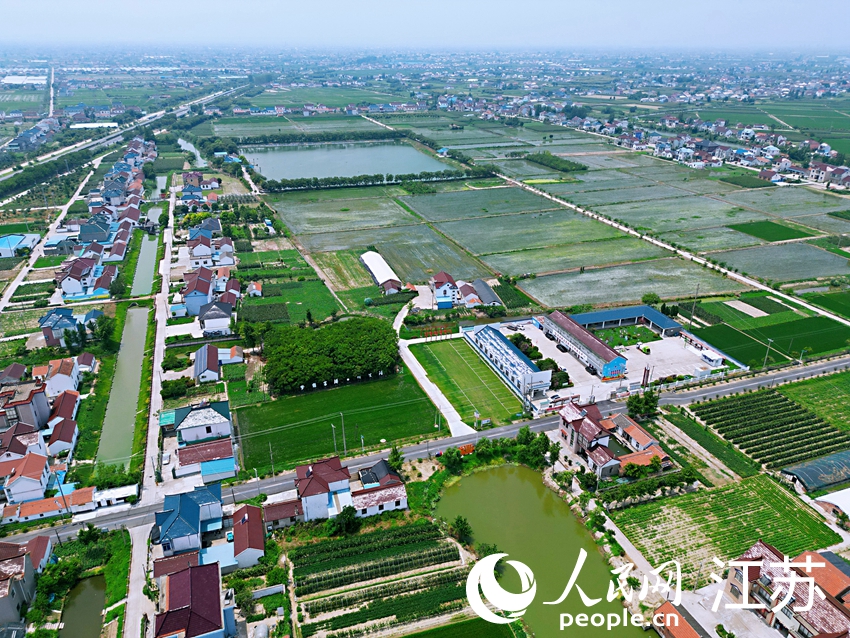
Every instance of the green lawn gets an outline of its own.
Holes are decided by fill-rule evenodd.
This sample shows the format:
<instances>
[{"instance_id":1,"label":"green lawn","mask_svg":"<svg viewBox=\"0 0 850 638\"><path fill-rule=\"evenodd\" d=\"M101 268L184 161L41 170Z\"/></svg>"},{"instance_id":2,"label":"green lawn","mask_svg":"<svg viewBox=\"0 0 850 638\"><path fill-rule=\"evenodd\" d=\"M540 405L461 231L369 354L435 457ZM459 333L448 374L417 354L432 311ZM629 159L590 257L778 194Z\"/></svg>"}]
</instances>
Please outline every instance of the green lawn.
<instances>
[{"instance_id":1,"label":"green lawn","mask_svg":"<svg viewBox=\"0 0 850 638\"><path fill-rule=\"evenodd\" d=\"M723 487L656 501L616 511L611 514L619 527L654 566L669 560L679 560L682 565L683 580L691 586L701 563L705 563L700 583L707 583L711 558L716 556L722 560L735 559L760 539L793 557L803 551L828 547L840 541L840 536L825 525L818 514L767 476L761 475Z\"/></svg>"},{"instance_id":2,"label":"green lawn","mask_svg":"<svg viewBox=\"0 0 850 638\"><path fill-rule=\"evenodd\" d=\"M56 255L54 256L42 256L37 259L34 264L34 269L53 267L57 267L70 258L68 255Z\"/></svg>"},{"instance_id":3,"label":"green lawn","mask_svg":"<svg viewBox=\"0 0 850 638\"><path fill-rule=\"evenodd\" d=\"M235 411L246 470L270 471L269 447L271 443L276 471L301 461L334 455L333 423L336 427L337 451L343 453L343 441L341 411L344 418L346 444L349 452L360 451L362 434L365 447L386 447L393 441L435 435L435 408L410 373L405 372L389 378L281 398L263 405L244 408Z\"/></svg>"},{"instance_id":4,"label":"green lawn","mask_svg":"<svg viewBox=\"0 0 850 638\"><path fill-rule=\"evenodd\" d=\"M728 227L732 229L770 242L779 241L809 237L813 235L804 231L771 221L757 221L748 223L729 225Z\"/></svg>"},{"instance_id":5,"label":"green lawn","mask_svg":"<svg viewBox=\"0 0 850 638\"><path fill-rule=\"evenodd\" d=\"M720 324L706 328L695 328L692 332L697 336L729 356L734 358L745 365L759 367L763 364L767 350L766 346L752 339L748 335L725 324ZM787 361L787 357L772 349L767 362L782 362Z\"/></svg>"},{"instance_id":6,"label":"green lawn","mask_svg":"<svg viewBox=\"0 0 850 638\"><path fill-rule=\"evenodd\" d=\"M340 309L339 304L321 280L309 280L301 282L296 281L284 283L264 285L264 296L259 298L247 298L243 303L241 312L242 318L251 321L275 321L295 324L306 320L308 310L315 322L326 319L335 311ZM277 307L273 313L265 306Z\"/></svg>"},{"instance_id":7,"label":"green lawn","mask_svg":"<svg viewBox=\"0 0 850 638\"><path fill-rule=\"evenodd\" d=\"M509 422L523 411L521 402L469 345L463 340L452 340L413 345L410 349L428 373L430 380L436 384L459 413L462 420L470 424L475 420L474 411L478 411L481 419L489 419L498 424Z\"/></svg>"}]
</instances>

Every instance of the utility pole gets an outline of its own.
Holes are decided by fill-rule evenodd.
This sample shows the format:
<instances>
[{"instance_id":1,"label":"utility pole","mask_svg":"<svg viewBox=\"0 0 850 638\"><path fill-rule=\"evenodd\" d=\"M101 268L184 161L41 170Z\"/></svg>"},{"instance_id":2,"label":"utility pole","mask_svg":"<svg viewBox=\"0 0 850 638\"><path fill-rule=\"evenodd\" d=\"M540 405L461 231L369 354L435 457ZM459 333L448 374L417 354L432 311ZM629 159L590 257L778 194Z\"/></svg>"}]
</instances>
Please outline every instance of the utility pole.
<instances>
[{"instance_id":1,"label":"utility pole","mask_svg":"<svg viewBox=\"0 0 850 638\"><path fill-rule=\"evenodd\" d=\"M335 434L335 425L331 423L333 433L334 447L335 451L335 455L338 455L336 439Z\"/></svg>"},{"instance_id":2,"label":"utility pole","mask_svg":"<svg viewBox=\"0 0 850 638\"><path fill-rule=\"evenodd\" d=\"M259 498L260 492L260 487L258 475L257 470L258 469L254 468L255 473L255 477L257 481L257 495Z\"/></svg>"},{"instance_id":3,"label":"utility pole","mask_svg":"<svg viewBox=\"0 0 850 638\"><path fill-rule=\"evenodd\" d=\"M276 474L274 466L273 455L271 443L269 440L269 446L270 456L273 472L273 476Z\"/></svg>"},{"instance_id":4,"label":"utility pole","mask_svg":"<svg viewBox=\"0 0 850 638\"><path fill-rule=\"evenodd\" d=\"M693 303L692 306L692 310L690 319L689 328L692 329L693 327L694 314L695 310L695 306L697 301L699 288L699 284L697 284L696 290Z\"/></svg>"},{"instance_id":5,"label":"utility pole","mask_svg":"<svg viewBox=\"0 0 850 638\"><path fill-rule=\"evenodd\" d=\"M365 444L363 435L360 435L361 441L362 453L365 454Z\"/></svg>"},{"instance_id":6,"label":"utility pole","mask_svg":"<svg viewBox=\"0 0 850 638\"><path fill-rule=\"evenodd\" d=\"M773 339L769 338L768 339L767 349L764 361L763 368L765 368L767 364L767 361L770 350L771 342L772 344Z\"/></svg>"},{"instance_id":7,"label":"utility pole","mask_svg":"<svg viewBox=\"0 0 850 638\"><path fill-rule=\"evenodd\" d=\"M340 412L342 431L344 450L344 454L347 454L347 447L345 434L344 425L344 417L342 412Z\"/></svg>"}]
</instances>

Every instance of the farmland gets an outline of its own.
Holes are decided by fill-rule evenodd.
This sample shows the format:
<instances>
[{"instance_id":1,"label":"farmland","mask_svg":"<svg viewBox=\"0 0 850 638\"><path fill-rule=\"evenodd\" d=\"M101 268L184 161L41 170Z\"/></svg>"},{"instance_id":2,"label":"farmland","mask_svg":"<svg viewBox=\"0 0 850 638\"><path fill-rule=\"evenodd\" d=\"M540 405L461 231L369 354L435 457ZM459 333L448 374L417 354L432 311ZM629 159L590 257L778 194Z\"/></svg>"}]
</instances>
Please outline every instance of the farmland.
<instances>
[{"instance_id":1,"label":"farmland","mask_svg":"<svg viewBox=\"0 0 850 638\"><path fill-rule=\"evenodd\" d=\"M508 626L504 625L495 625L481 619L476 619L459 622L414 634L409 635L413 638L514 638L514 634Z\"/></svg>"},{"instance_id":2,"label":"farmland","mask_svg":"<svg viewBox=\"0 0 850 638\"><path fill-rule=\"evenodd\" d=\"M263 297L258 298L250 297L243 302L240 313L243 319L253 322L271 321L287 323L298 323L306 320L308 311L314 321L322 321L340 309L338 303L322 281L318 280L307 280L263 285Z\"/></svg>"},{"instance_id":3,"label":"farmland","mask_svg":"<svg viewBox=\"0 0 850 638\"><path fill-rule=\"evenodd\" d=\"M273 204L283 220L294 233L300 235L321 232L343 231L385 226L400 225L415 223L415 219L396 203L391 200L380 198L368 199L344 199L334 200L332 204L324 202L320 203L290 203L282 201Z\"/></svg>"},{"instance_id":4,"label":"farmland","mask_svg":"<svg viewBox=\"0 0 850 638\"><path fill-rule=\"evenodd\" d=\"M710 565L714 555L724 560L735 559L759 539L775 547L787 555L794 556L806 550L827 547L839 542L840 537L825 525L819 516L767 476L760 475L720 488L702 491L670 499L664 499L611 513L616 523L654 566L669 560L678 560L682 564L683 582L693 583L700 565ZM700 585L709 582L707 570L703 570Z\"/></svg>"},{"instance_id":5,"label":"farmland","mask_svg":"<svg viewBox=\"0 0 850 638\"><path fill-rule=\"evenodd\" d=\"M836 428L843 430L850 430L850 371L813 378L785 385L778 388L778 392L802 406Z\"/></svg>"},{"instance_id":6,"label":"farmland","mask_svg":"<svg viewBox=\"0 0 850 638\"><path fill-rule=\"evenodd\" d=\"M344 451L340 411L345 419L345 448L351 451L360 449L362 435L364 445L371 447L385 447L381 440L391 441L435 435L434 407L411 375L405 372L385 379L358 383L281 398L261 406L239 409L236 414L246 467L270 471L269 444L271 444L277 469L302 461L332 454L334 450L333 423L337 426L336 437L339 452ZM404 420L398 417L403 412Z\"/></svg>"},{"instance_id":7,"label":"farmland","mask_svg":"<svg viewBox=\"0 0 850 638\"><path fill-rule=\"evenodd\" d=\"M811 234L804 231L770 221L764 221L729 226L734 230L751 235L769 242L803 238L812 236Z\"/></svg>"},{"instance_id":8,"label":"farmland","mask_svg":"<svg viewBox=\"0 0 850 638\"><path fill-rule=\"evenodd\" d=\"M538 197L518 188L491 188L430 195L411 196L400 198L425 219L435 222L459 219L539 211L559 207L548 200Z\"/></svg>"},{"instance_id":9,"label":"farmland","mask_svg":"<svg viewBox=\"0 0 850 638\"><path fill-rule=\"evenodd\" d=\"M425 369L431 381L436 384L458 412L462 420L471 424L475 419L475 411L479 413L481 419L490 419L495 423L507 423L523 411L521 403L513 393L496 375L469 345L462 340L448 340L437 342L413 345L410 349Z\"/></svg>"},{"instance_id":10,"label":"farmland","mask_svg":"<svg viewBox=\"0 0 850 638\"><path fill-rule=\"evenodd\" d=\"M702 293L728 292L744 289L742 285L688 262L675 259L658 259L633 264L588 270L583 273L573 272L527 279L520 282L521 289L548 306L566 306L587 303L599 304L638 301L646 292L655 292L665 299L684 298L692 295L698 283Z\"/></svg>"},{"instance_id":11,"label":"farmland","mask_svg":"<svg viewBox=\"0 0 850 638\"><path fill-rule=\"evenodd\" d=\"M314 258L318 265L327 276L335 290L346 290L373 285L371 277L359 258L361 253L357 251L339 251L334 253L315 253Z\"/></svg>"},{"instance_id":12,"label":"farmland","mask_svg":"<svg viewBox=\"0 0 850 638\"><path fill-rule=\"evenodd\" d=\"M806 243L792 243L788 244L762 246L712 254L714 259L744 273L773 281L794 281L826 276L850 274L850 262L845 258Z\"/></svg>"},{"instance_id":13,"label":"farmland","mask_svg":"<svg viewBox=\"0 0 850 638\"><path fill-rule=\"evenodd\" d=\"M802 297L811 303L831 311L839 315L850 318L850 293L841 291L843 292L819 293L806 294Z\"/></svg>"},{"instance_id":14,"label":"farmland","mask_svg":"<svg viewBox=\"0 0 850 638\"><path fill-rule=\"evenodd\" d=\"M754 367L761 366L766 354L768 363L779 363L788 361L787 357L775 349L767 350L767 344L763 344L753 339L743 332L725 324L720 324L706 328L693 329L694 334L727 355L747 366Z\"/></svg>"},{"instance_id":15,"label":"farmland","mask_svg":"<svg viewBox=\"0 0 850 638\"><path fill-rule=\"evenodd\" d=\"M750 457L771 468L783 467L842 450L850 444L850 436L829 425L815 414L775 391L761 391L755 393L716 400L692 406L691 410L723 437L736 445Z\"/></svg>"},{"instance_id":16,"label":"farmland","mask_svg":"<svg viewBox=\"0 0 850 638\"><path fill-rule=\"evenodd\" d=\"M464 582L468 570L460 565L458 547L447 540L437 525L424 521L418 521L349 537L300 546L290 551L288 557L292 563L296 597L305 615L300 615L301 635L308 637L321 632L347 629L378 621L387 626L401 626L415 621L458 611L466 605ZM364 581L373 581L366 587L349 587ZM314 596L330 590L336 590L329 595Z\"/></svg>"}]
</instances>

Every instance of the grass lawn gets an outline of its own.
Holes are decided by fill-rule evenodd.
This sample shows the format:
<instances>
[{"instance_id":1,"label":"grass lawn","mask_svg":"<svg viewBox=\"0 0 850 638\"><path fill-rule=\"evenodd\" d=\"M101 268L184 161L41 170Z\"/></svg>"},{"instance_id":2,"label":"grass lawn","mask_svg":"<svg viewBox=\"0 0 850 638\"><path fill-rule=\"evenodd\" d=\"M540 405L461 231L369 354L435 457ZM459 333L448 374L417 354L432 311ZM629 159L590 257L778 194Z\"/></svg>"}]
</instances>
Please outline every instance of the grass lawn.
<instances>
[{"instance_id":1,"label":"grass lawn","mask_svg":"<svg viewBox=\"0 0 850 638\"><path fill-rule=\"evenodd\" d=\"M850 372L843 372L814 378L782 386L777 389L780 393L805 407L830 424L842 430L850 430Z\"/></svg>"},{"instance_id":2,"label":"grass lawn","mask_svg":"<svg viewBox=\"0 0 850 638\"><path fill-rule=\"evenodd\" d=\"M281 398L263 405L240 409L235 412L246 470L271 470L269 447L271 443L276 471L302 461L335 454L332 424L336 426L337 451L343 454L343 441L341 411L345 421L345 438L348 451L360 451L362 435L364 445L371 447L386 447L393 441L434 435L435 411L434 406L408 371L389 378Z\"/></svg>"},{"instance_id":3,"label":"grass lawn","mask_svg":"<svg viewBox=\"0 0 850 638\"><path fill-rule=\"evenodd\" d=\"M813 235L804 231L771 221L758 221L727 226L732 229L770 242L779 241L809 237Z\"/></svg>"},{"instance_id":4,"label":"grass lawn","mask_svg":"<svg viewBox=\"0 0 850 638\"><path fill-rule=\"evenodd\" d=\"M514 638L514 634L508 626L492 624L479 618L472 619L408 635L412 638Z\"/></svg>"},{"instance_id":5,"label":"grass lawn","mask_svg":"<svg viewBox=\"0 0 850 638\"><path fill-rule=\"evenodd\" d=\"M805 550L827 547L839 542L839 536L825 525L818 514L767 476L761 475L728 486L660 500L611 513L619 527L654 566L669 560L679 560L682 565L683 580L691 586L701 563L712 567L711 558L716 556L723 560L735 559L759 539L775 547L787 555L794 556ZM711 569L703 569L701 583L707 583Z\"/></svg>"},{"instance_id":6,"label":"grass lawn","mask_svg":"<svg viewBox=\"0 0 850 638\"><path fill-rule=\"evenodd\" d=\"M474 411L478 411L481 419L490 419L497 424L508 423L523 411L520 401L468 344L462 340L447 340L437 342L413 345L410 349L424 367L430 378L443 392L464 421L471 423L475 420Z\"/></svg>"},{"instance_id":7,"label":"grass lawn","mask_svg":"<svg viewBox=\"0 0 850 638\"><path fill-rule=\"evenodd\" d=\"M600 339L612 347L633 345L639 342L646 343L662 339L659 335L650 329L643 326L624 326L626 327L609 328L595 331L594 334Z\"/></svg>"},{"instance_id":8,"label":"grass lawn","mask_svg":"<svg viewBox=\"0 0 850 638\"><path fill-rule=\"evenodd\" d=\"M336 290L345 290L367 286L373 283L370 275L359 259L361 251L339 251L332 253L314 253L313 257L319 266L329 279Z\"/></svg>"},{"instance_id":9,"label":"grass lawn","mask_svg":"<svg viewBox=\"0 0 850 638\"><path fill-rule=\"evenodd\" d=\"M34 269L45 268L51 268L60 266L63 262L71 257L67 255L56 255L54 256L42 256L37 259L34 264Z\"/></svg>"},{"instance_id":10,"label":"grass lawn","mask_svg":"<svg viewBox=\"0 0 850 638\"><path fill-rule=\"evenodd\" d=\"M766 346L756 341L744 333L725 324L720 324L706 328L695 328L692 332L697 336L731 357L748 366L760 367L764 362L764 358L767 351ZM767 362L784 362L788 358L772 348Z\"/></svg>"},{"instance_id":11,"label":"grass lawn","mask_svg":"<svg viewBox=\"0 0 850 638\"><path fill-rule=\"evenodd\" d=\"M814 355L839 350L847 349L850 341L850 328L825 317L810 317L778 324L746 330L747 334L754 338L766 343L768 338L773 339L772 346L786 355L797 357L804 349L806 355Z\"/></svg>"}]
</instances>

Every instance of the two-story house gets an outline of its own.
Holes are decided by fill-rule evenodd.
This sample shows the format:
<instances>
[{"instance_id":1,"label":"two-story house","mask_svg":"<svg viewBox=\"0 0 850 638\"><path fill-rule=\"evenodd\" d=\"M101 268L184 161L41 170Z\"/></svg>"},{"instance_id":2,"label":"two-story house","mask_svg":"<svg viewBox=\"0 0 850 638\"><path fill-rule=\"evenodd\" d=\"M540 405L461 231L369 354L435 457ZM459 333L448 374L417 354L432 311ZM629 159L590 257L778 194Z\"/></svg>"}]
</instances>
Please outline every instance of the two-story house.
<instances>
[{"instance_id":1,"label":"two-story house","mask_svg":"<svg viewBox=\"0 0 850 638\"><path fill-rule=\"evenodd\" d=\"M154 638L229 638L237 635L233 604L225 606L222 602L221 577L218 563L205 565L191 565L179 571L167 575L165 579L162 611L156 614L154 625Z\"/></svg>"},{"instance_id":2,"label":"two-story house","mask_svg":"<svg viewBox=\"0 0 850 638\"><path fill-rule=\"evenodd\" d=\"M349 484L350 478L350 471L341 464L339 456L318 461L312 464L296 466L296 488L301 501L305 521L332 518L341 512L344 507L353 505Z\"/></svg>"},{"instance_id":3,"label":"two-story house","mask_svg":"<svg viewBox=\"0 0 850 638\"><path fill-rule=\"evenodd\" d=\"M220 529L222 525L221 483L215 483L197 487L191 492L169 495L165 497L163 509L155 514L156 540L161 545L165 556L196 550L202 547L201 539L203 533Z\"/></svg>"},{"instance_id":4,"label":"two-story house","mask_svg":"<svg viewBox=\"0 0 850 638\"><path fill-rule=\"evenodd\" d=\"M38 429L45 428L50 415L50 407L46 393L46 386L43 381L37 379L5 385L0 386L0 433L19 422L23 422L33 425Z\"/></svg>"},{"instance_id":5,"label":"two-story house","mask_svg":"<svg viewBox=\"0 0 850 638\"><path fill-rule=\"evenodd\" d=\"M48 398L54 398L66 391L76 391L82 378L82 373L79 368L76 358L70 357L51 361L47 365L35 366L32 372L33 378L45 380Z\"/></svg>"},{"instance_id":6,"label":"two-story house","mask_svg":"<svg viewBox=\"0 0 850 638\"><path fill-rule=\"evenodd\" d=\"M45 498L44 494L48 484L49 474L48 460L45 455L30 453L21 458L7 461L0 461L0 483L8 503L21 503Z\"/></svg>"}]
</instances>

